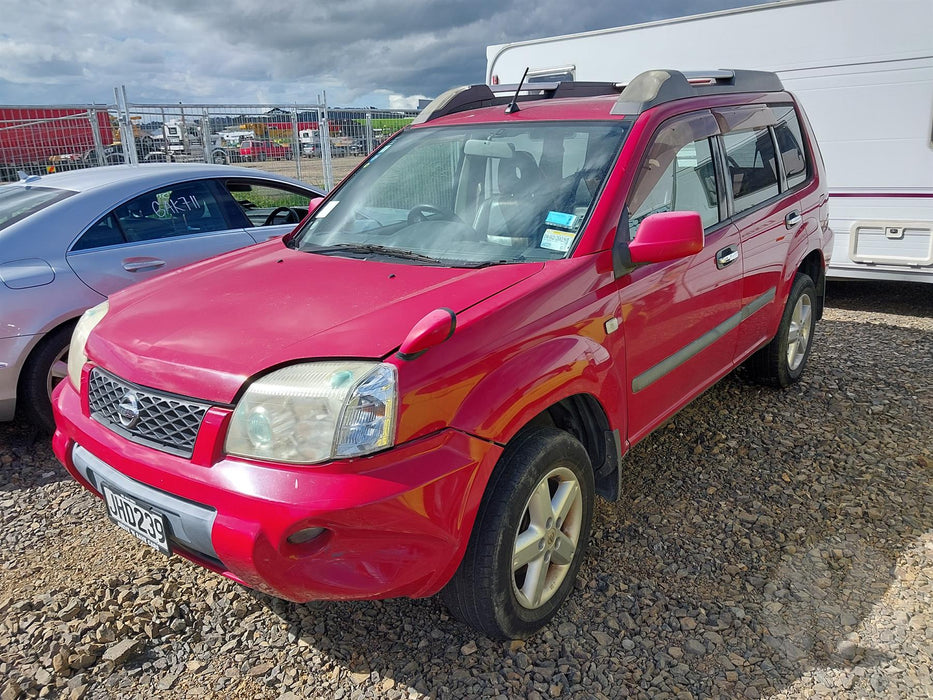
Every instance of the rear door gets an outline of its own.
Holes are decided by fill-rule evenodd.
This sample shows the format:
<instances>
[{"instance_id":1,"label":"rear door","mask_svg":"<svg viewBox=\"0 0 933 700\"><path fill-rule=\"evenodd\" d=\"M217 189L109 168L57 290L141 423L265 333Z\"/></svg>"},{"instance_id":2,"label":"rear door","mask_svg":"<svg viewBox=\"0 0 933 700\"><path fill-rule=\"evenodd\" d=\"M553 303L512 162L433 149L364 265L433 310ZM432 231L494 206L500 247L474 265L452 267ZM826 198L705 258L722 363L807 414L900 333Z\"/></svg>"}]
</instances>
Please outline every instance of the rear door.
<instances>
[{"instance_id":1,"label":"rear door","mask_svg":"<svg viewBox=\"0 0 933 700\"><path fill-rule=\"evenodd\" d=\"M794 137L786 128L788 106L782 109L760 105L713 110L723 127L722 140L728 174L726 180L731 218L740 232L745 276L742 297L743 321L738 338L737 359L741 359L770 339L783 307L782 281L790 247L802 231L803 215L798 197L789 191L805 181L806 168L802 150L793 153L787 137ZM780 132L782 147L779 152L775 142L775 126L782 124Z\"/></svg>"},{"instance_id":2,"label":"rear door","mask_svg":"<svg viewBox=\"0 0 933 700\"><path fill-rule=\"evenodd\" d=\"M662 125L649 145L627 203L630 241L635 239L640 221L654 213L677 210L698 211L704 224L705 245L702 251L688 258L644 265L620 279L620 285L627 372L629 440L636 441L708 385L731 370L736 346L738 315L742 293L741 239L735 226L728 222L721 194L721 177L716 138L720 129L713 115L706 110L674 118Z\"/></svg>"}]
</instances>

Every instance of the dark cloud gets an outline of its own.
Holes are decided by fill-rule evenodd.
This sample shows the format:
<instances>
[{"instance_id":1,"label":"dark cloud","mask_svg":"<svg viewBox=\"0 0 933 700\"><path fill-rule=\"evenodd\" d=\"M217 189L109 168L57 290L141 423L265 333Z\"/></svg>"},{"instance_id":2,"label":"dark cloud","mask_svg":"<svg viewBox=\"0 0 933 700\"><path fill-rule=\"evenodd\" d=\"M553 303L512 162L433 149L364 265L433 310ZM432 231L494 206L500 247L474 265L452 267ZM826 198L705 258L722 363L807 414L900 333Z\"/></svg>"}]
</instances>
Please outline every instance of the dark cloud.
<instances>
[{"instance_id":1,"label":"dark cloud","mask_svg":"<svg viewBox=\"0 0 933 700\"><path fill-rule=\"evenodd\" d=\"M35 0L27 5L18 0L0 0L0 15L6 20L0 34L0 102L10 102L15 96L48 94L50 85L59 92L60 102L105 100L114 84L125 83L135 100L164 99L194 101L286 101L311 99L309 93L326 89L344 103L381 93L433 96L453 85L480 82L485 76L485 46L756 4L755 0L594 0L584 3L559 0L363 0L359 2L318 3L241 0L125 0L100 12L87 12L85 0Z\"/></svg>"}]
</instances>

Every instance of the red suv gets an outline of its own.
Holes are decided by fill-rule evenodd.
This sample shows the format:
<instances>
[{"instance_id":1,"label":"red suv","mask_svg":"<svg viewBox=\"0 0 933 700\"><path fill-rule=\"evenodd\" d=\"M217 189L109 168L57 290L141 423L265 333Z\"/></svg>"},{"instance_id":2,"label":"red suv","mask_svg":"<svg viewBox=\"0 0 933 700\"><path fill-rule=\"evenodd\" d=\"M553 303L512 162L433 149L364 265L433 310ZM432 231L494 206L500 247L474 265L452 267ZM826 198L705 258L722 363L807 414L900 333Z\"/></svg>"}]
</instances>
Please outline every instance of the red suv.
<instances>
[{"instance_id":1,"label":"red suv","mask_svg":"<svg viewBox=\"0 0 933 700\"><path fill-rule=\"evenodd\" d=\"M287 147L270 140L244 140L240 142L239 155L242 160L251 161L281 160L291 158L291 149Z\"/></svg>"},{"instance_id":2,"label":"red suv","mask_svg":"<svg viewBox=\"0 0 933 700\"><path fill-rule=\"evenodd\" d=\"M455 615L493 637L525 637L546 623L571 591L589 538L594 497L617 498L629 448L742 362L763 382L784 387L802 376L823 305L825 268L832 244L823 166L804 113L774 74L726 70L703 76L651 70L624 87L590 83L533 84L503 96L479 85L442 94L410 126L370 156L291 235L221 256L115 294L81 318L69 352L69 377L56 392L56 453L76 479L102 498L113 521L166 554L174 552L243 584L294 601L441 595Z\"/></svg>"}]
</instances>

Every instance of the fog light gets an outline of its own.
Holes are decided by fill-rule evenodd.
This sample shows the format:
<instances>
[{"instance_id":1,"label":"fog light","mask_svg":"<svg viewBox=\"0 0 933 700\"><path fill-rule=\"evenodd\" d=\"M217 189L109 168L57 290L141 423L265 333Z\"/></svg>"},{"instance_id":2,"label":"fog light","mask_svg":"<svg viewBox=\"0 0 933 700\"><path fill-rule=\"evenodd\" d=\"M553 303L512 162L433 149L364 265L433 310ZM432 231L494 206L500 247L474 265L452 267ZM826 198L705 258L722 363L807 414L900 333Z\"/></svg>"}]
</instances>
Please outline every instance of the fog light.
<instances>
[{"instance_id":1,"label":"fog light","mask_svg":"<svg viewBox=\"0 0 933 700\"><path fill-rule=\"evenodd\" d=\"M309 542L325 532L325 528L319 527L312 527L299 530L288 537L287 540L290 544L299 545Z\"/></svg>"}]
</instances>

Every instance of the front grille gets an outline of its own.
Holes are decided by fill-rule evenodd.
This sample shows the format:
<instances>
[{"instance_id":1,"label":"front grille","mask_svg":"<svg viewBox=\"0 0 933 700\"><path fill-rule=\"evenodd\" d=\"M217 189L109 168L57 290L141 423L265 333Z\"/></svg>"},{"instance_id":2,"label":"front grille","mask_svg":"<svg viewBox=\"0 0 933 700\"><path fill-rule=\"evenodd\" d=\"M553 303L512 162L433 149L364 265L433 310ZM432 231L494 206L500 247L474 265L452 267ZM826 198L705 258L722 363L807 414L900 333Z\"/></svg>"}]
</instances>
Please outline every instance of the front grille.
<instances>
[{"instance_id":1,"label":"front grille","mask_svg":"<svg viewBox=\"0 0 933 700\"><path fill-rule=\"evenodd\" d=\"M122 380L98 368L92 368L89 379L89 407L92 418L128 439L180 456L191 457L200 424L210 405L179 396L161 392Z\"/></svg>"}]
</instances>

